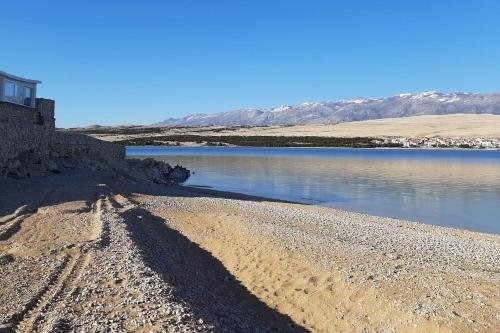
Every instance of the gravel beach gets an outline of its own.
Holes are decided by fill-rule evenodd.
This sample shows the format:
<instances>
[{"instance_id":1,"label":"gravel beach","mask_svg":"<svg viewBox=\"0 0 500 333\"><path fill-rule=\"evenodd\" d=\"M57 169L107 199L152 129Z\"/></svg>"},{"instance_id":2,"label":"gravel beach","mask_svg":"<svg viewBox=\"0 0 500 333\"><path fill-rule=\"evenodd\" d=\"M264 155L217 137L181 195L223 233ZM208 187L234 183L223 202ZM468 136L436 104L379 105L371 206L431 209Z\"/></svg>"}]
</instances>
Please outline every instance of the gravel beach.
<instances>
[{"instance_id":1,"label":"gravel beach","mask_svg":"<svg viewBox=\"0 0 500 333\"><path fill-rule=\"evenodd\" d=\"M494 332L500 330L500 236L432 226L326 208L271 201L261 198L189 187L138 184L87 170L73 170L57 175L18 180L0 179L0 332Z\"/></svg>"}]
</instances>

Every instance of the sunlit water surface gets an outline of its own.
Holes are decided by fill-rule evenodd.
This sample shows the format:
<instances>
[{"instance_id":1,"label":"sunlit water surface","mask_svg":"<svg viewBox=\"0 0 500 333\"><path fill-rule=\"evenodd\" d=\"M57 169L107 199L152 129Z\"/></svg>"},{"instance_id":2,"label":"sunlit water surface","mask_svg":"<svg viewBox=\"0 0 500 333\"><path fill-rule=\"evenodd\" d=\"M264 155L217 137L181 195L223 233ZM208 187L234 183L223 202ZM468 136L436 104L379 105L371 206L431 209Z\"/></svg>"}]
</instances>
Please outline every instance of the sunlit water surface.
<instances>
[{"instance_id":1,"label":"sunlit water surface","mask_svg":"<svg viewBox=\"0 0 500 333\"><path fill-rule=\"evenodd\" d=\"M128 156L139 157L147 156L166 161L171 164L180 164L196 172L186 184L273 198L334 207L376 215L392 217L432 224L496 233L500 233L500 151L472 150L414 150L392 149L306 149L274 148L180 147L132 147L127 149Z\"/></svg>"}]
</instances>

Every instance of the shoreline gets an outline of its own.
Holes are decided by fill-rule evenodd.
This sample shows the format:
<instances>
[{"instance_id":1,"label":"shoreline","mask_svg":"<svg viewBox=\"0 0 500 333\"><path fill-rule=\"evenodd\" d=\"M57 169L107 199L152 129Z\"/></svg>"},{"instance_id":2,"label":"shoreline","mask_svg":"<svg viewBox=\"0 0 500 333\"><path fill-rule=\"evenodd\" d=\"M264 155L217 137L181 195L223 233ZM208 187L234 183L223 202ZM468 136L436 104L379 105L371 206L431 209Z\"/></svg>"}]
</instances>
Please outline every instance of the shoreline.
<instances>
[{"instance_id":1,"label":"shoreline","mask_svg":"<svg viewBox=\"0 0 500 333\"><path fill-rule=\"evenodd\" d=\"M313 147L309 146L299 147L276 147L254 146L238 146L234 145L228 146L213 146L203 145L194 145L176 146L172 145L156 146L144 146L140 145L134 146L126 146L126 149L133 148L150 148L154 149L175 148L215 148L219 149L236 148L247 148L251 149L255 148L274 149L272 148L279 149L341 149L364 150L411 150L424 151L422 150L433 151L449 150L453 151L457 150L462 151L500 151L500 148L471 148L449 147L438 148L438 147L431 148L425 147L370 147L372 148L364 147Z\"/></svg>"},{"instance_id":2,"label":"shoreline","mask_svg":"<svg viewBox=\"0 0 500 333\"><path fill-rule=\"evenodd\" d=\"M277 199L268 197L251 195L239 192L226 191L213 188L198 187L191 185L172 185L180 190L188 188L199 194L208 194L217 198L223 199L279 203L289 204L314 208L319 210L323 209L328 210L332 210L349 214L354 214L360 217L366 216L365 217L382 219L387 223L398 226L403 223L408 227L414 227L414 228L453 234L466 234L470 236L485 237L492 236L500 238L500 233L487 232L461 228L431 224L386 216L375 215L358 211L350 210L328 206L325 206L312 203L306 203L294 201Z\"/></svg>"}]
</instances>

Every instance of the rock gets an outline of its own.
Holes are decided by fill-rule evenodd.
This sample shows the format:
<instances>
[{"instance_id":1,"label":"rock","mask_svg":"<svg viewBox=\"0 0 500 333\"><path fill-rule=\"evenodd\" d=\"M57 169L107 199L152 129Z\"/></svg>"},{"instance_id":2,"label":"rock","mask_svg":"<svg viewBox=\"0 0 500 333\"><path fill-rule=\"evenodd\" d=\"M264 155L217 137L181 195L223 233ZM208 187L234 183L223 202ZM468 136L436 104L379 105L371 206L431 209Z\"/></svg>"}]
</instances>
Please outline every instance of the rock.
<instances>
[{"instance_id":1,"label":"rock","mask_svg":"<svg viewBox=\"0 0 500 333\"><path fill-rule=\"evenodd\" d=\"M21 162L18 160L14 160L9 162L8 167L10 169L19 169L17 168L21 167Z\"/></svg>"},{"instance_id":2,"label":"rock","mask_svg":"<svg viewBox=\"0 0 500 333\"><path fill-rule=\"evenodd\" d=\"M14 257L10 254L1 254L0 257L0 265L6 265L14 261Z\"/></svg>"},{"instance_id":3,"label":"rock","mask_svg":"<svg viewBox=\"0 0 500 333\"><path fill-rule=\"evenodd\" d=\"M47 170L53 173L60 173L60 170L58 164L53 161L54 160L49 160L47 163Z\"/></svg>"},{"instance_id":4,"label":"rock","mask_svg":"<svg viewBox=\"0 0 500 333\"><path fill-rule=\"evenodd\" d=\"M178 165L176 165L167 176L168 179L180 182L184 182L185 181L189 178L190 174L189 170L185 168Z\"/></svg>"},{"instance_id":5,"label":"rock","mask_svg":"<svg viewBox=\"0 0 500 333\"><path fill-rule=\"evenodd\" d=\"M54 324L52 331L53 332L68 332L70 329L71 328L69 324L63 319L57 319Z\"/></svg>"},{"instance_id":6,"label":"rock","mask_svg":"<svg viewBox=\"0 0 500 333\"><path fill-rule=\"evenodd\" d=\"M10 332L12 330L13 326L13 324L11 323L1 323L0 326L0 332L3 332L5 329L5 332Z\"/></svg>"},{"instance_id":7,"label":"rock","mask_svg":"<svg viewBox=\"0 0 500 333\"><path fill-rule=\"evenodd\" d=\"M158 161L151 158L147 158L142 160L132 159L126 159L126 167L122 170L128 177L132 177L138 181L146 181L158 184L180 183L185 181L189 178L190 174L189 170L180 166L172 168L169 164L162 161Z\"/></svg>"},{"instance_id":8,"label":"rock","mask_svg":"<svg viewBox=\"0 0 500 333\"><path fill-rule=\"evenodd\" d=\"M21 178L25 178L29 176L29 172L24 168L20 167L16 169L9 169L7 172L7 176L14 178L20 179Z\"/></svg>"}]
</instances>

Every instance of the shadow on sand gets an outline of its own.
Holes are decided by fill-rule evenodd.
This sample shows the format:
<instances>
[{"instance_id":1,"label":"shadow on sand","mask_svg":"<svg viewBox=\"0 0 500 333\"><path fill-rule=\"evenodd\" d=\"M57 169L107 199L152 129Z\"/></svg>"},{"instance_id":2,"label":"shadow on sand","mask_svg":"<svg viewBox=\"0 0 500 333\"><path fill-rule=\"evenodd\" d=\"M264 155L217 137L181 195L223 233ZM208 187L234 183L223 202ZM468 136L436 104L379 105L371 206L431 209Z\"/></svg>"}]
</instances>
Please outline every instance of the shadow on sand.
<instances>
[{"instance_id":1,"label":"shadow on sand","mask_svg":"<svg viewBox=\"0 0 500 333\"><path fill-rule=\"evenodd\" d=\"M166 283L174 287L175 295L180 299L190 304L194 314L204 322L215 327L216 331L229 332L309 332L304 328L298 325L289 317L280 313L260 300L243 286L224 266L221 262L209 253L174 229L169 228L164 220L139 207L136 206L122 213L133 240L139 248L145 264L158 273Z\"/></svg>"},{"instance_id":2,"label":"shadow on sand","mask_svg":"<svg viewBox=\"0 0 500 333\"><path fill-rule=\"evenodd\" d=\"M11 179L0 177L0 218L13 213L18 208L24 205L31 205L36 202L39 207L45 207L73 201L92 201L97 194L102 194L103 190L102 183L114 189L120 189L116 193L131 194L136 193L140 194L160 196L193 197L212 197L227 198L260 202L267 201L293 203L290 201L278 200L236 193L219 191L205 188L183 186L179 185L153 185L130 183L125 183L108 176L102 175L85 170L66 170L62 174L41 176L24 179Z\"/></svg>"},{"instance_id":3,"label":"shadow on sand","mask_svg":"<svg viewBox=\"0 0 500 333\"><path fill-rule=\"evenodd\" d=\"M219 260L177 231L168 227L165 221L137 205L120 213L123 217L133 240L140 250L144 263L158 274L166 283L174 288L175 296L181 301L190 305L195 316L206 324L213 326L217 332L308 332L308 330L297 324L289 317L268 306L249 291L229 272ZM211 190L178 186L127 184L113 178L85 172L68 172L58 175L13 181L0 179L0 217L13 213L16 208L38 201L38 207L47 207L74 201L85 201L89 204L95 200L98 195L112 192L121 194L129 198L135 194L162 196L168 201L168 196L185 197L228 197L233 199L257 201L278 201L233 193L228 193ZM117 202L112 203L117 206Z\"/></svg>"}]
</instances>

